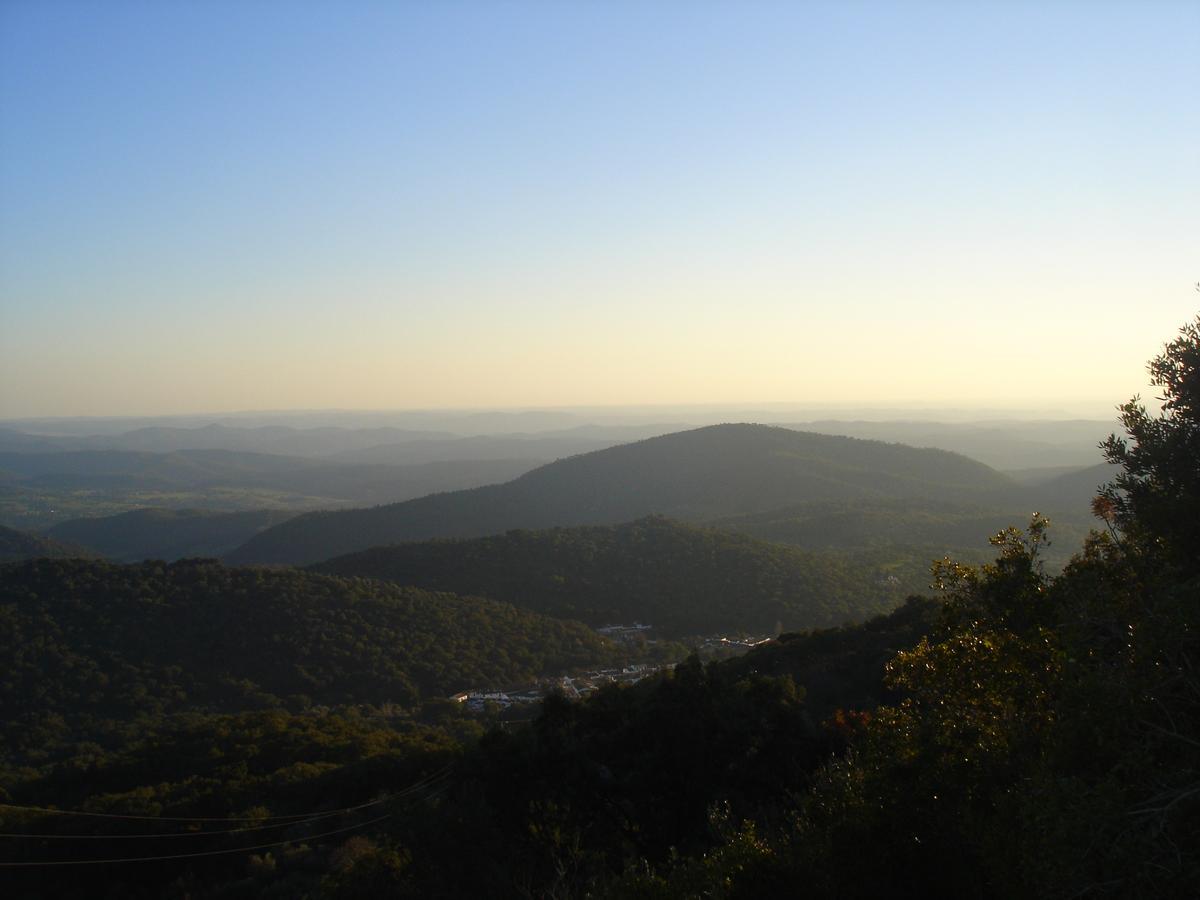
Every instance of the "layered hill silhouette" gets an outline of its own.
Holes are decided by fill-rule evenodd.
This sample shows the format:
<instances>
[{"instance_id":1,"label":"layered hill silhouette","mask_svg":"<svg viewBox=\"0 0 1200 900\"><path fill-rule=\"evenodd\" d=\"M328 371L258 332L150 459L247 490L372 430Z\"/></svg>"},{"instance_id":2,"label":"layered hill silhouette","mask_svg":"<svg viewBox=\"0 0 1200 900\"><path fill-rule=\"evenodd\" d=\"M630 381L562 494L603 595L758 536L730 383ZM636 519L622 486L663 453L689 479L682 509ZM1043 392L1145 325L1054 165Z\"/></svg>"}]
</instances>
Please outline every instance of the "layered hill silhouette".
<instances>
[{"instance_id":1,"label":"layered hill silhouette","mask_svg":"<svg viewBox=\"0 0 1200 900\"><path fill-rule=\"evenodd\" d=\"M98 450L39 453L0 452L0 475L6 478L11 488L28 490L193 491L219 488L268 490L361 502L373 497L404 499L435 491L489 483L525 472L542 460L541 456L526 460L511 459L427 461L406 465L341 463L298 457L217 449L197 449L162 453L118 450Z\"/></svg>"},{"instance_id":2,"label":"layered hill silhouette","mask_svg":"<svg viewBox=\"0 0 1200 900\"><path fill-rule=\"evenodd\" d=\"M258 532L287 520L295 513L277 510L261 510L225 513L201 510L142 509L111 516L75 519L56 525L47 532L48 538L93 548L109 559L121 562L135 562L147 559L174 560L187 557L216 557L238 546Z\"/></svg>"},{"instance_id":3,"label":"layered hill silhouette","mask_svg":"<svg viewBox=\"0 0 1200 900\"><path fill-rule=\"evenodd\" d=\"M1037 489L1044 499L1047 508L1057 510L1088 508L1091 499L1095 497L1103 484L1110 482L1120 470L1117 466L1104 463L1098 465L1061 474L1038 485Z\"/></svg>"},{"instance_id":4,"label":"layered hill silhouette","mask_svg":"<svg viewBox=\"0 0 1200 900\"><path fill-rule=\"evenodd\" d=\"M477 537L513 529L595 524L616 524L656 513L695 522L764 511L804 501L873 498L923 498L962 499L987 497L1013 489L1014 482L987 466L954 453L749 424L728 424L675 433L557 461L503 484L424 497L410 501L366 509L306 514L260 533L227 557L233 563L304 564L380 545L442 537Z\"/></svg>"},{"instance_id":5,"label":"layered hill silhouette","mask_svg":"<svg viewBox=\"0 0 1200 900\"><path fill-rule=\"evenodd\" d=\"M825 627L863 619L894 607L901 598L877 572L840 556L812 553L714 529L690 526L662 518L649 518L616 526L585 526L537 531L518 530L495 536L464 540L442 540L379 547L319 563L313 569L328 574L377 578L427 589L486 596L549 615L595 624L637 621L654 625L656 634L670 637L729 631L769 632L778 627L791 630Z\"/></svg>"},{"instance_id":6,"label":"layered hill silhouette","mask_svg":"<svg viewBox=\"0 0 1200 900\"><path fill-rule=\"evenodd\" d=\"M547 456L528 459L459 459L398 465L346 463L321 459L219 449L160 452L101 450L34 452L0 452L0 522L11 527L39 531L79 518L105 516L147 508L200 509L228 512L272 509L296 512L403 501L436 492L463 489L506 481L546 462ZM247 539L249 532L233 543L216 547L202 542L179 555L204 555L227 550ZM126 558L145 558L160 553L153 544L130 550Z\"/></svg>"},{"instance_id":7,"label":"layered hill silhouette","mask_svg":"<svg viewBox=\"0 0 1200 900\"><path fill-rule=\"evenodd\" d=\"M68 541L57 540L46 536L32 534L0 525L0 562L6 562L40 558L66 559L71 558L93 559L102 555L94 549Z\"/></svg>"}]
</instances>

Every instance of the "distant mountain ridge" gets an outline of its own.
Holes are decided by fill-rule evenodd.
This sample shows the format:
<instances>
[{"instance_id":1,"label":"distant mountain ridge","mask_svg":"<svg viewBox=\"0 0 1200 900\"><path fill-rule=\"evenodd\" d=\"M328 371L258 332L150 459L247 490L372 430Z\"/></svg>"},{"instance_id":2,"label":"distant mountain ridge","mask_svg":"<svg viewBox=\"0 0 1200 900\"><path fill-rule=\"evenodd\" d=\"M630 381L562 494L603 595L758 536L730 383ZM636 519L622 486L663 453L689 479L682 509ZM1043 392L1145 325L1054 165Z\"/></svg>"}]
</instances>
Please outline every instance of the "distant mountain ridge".
<instances>
[{"instance_id":1,"label":"distant mountain ridge","mask_svg":"<svg viewBox=\"0 0 1200 900\"><path fill-rule=\"evenodd\" d=\"M564 459L536 469L508 483L431 496L375 508L305 514L259 534L226 557L236 563L306 564L379 545L444 537L477 537L515 529L594 524L614 524L656 514L697 522L762 511L809 500L919 497L949 499L975 498L1014 489L1014 482L987 466L954 453L750 424L725 424L670 434Z\"/></svg>"},{"instance_id":2,"label":"distant mountain ridge","mask_svg":"<svg viewBox=\"0 0 1200 900\"><path fill-rule=\"evenodd\" d=\"M801 423L787 423L787 427L824 433L869 439L901 442L916 447L934 447L960 453L1001 469L1059 466L1081 467L1098 463L1102 458L1098 445L1113 429L1113 423L1106 420L1080 420L1039 421L999 420L973 422L820 420Z\"/></svg>"},{"instance_id":3,"label":"distant mountain ridge","mask_svg":"<svg viewBox=\"0 0 1200 900\"><path fill-rule=\"evenodd\" d=\"M27 530L48 528L72 519L124 512L148 507L234 511L273 509L299 511L405 500L437 492L504 482L545 462L545 458L459 459L395 465L345 463L322 459L222 449L197 449L166 452L111 450L59 450L47 452L0 451L0 522Z\"/></svg>"},{"instance_id":4,"label":"distant mountain ridge","mask_svg":"<svg viewBox=\"0 0 1200 900\"><path fill-rule=\"evenodd\" d=\"M23 452L86 451L107 450L164 453L186 450L217 449L298 456L319 456L401 441L453 438L451 432L403 429L391 427L352 429L333 427L298 428L280 425L266 425L243 427L212 423L193 427L152 425L110 434L51 434L31 433L8 427L0 427L0 450Z\"/></svg>"},{"instance_id":5,"label":"distant mountain ridge","mask_svg":"<svg viewBox=\"0 0 1200 900\"><path fill-rule=\"evenodd\" d=\"M310 458L220 449L199 449L164 452L109 450L61 451L42 453L0 452L0 472L9 475L11 484L43 488L102 488L191 489L215 487L274 489L317 496L340 497L362 501L375 496L402 495L416 487L424 493L469 484L489 483L478 479L512 477L541 462L539 458L515 459L423 461L415 464L342 463Z\"/></svg>"},{"instance_id":6,"label":"distant mountain ridge","mask_svg":"<svg viewBox=\"0 0 1200 900\"><path fill-rule=\"evenodd\" d=\"M153 453L205 450L223 450L244 453L261 453L332 461L401 464L455 460L551 458L588 451L631 440L663 434L682 426L665 424L610 426L586 424L535 432L510 431L478 433L391 427L297 427L282 425L237 426L213 423L191 427L151 425L113 433L91 434L48 434L0 425L0 452L34 453L115 451Z\"/></svg>"}]
</instances>

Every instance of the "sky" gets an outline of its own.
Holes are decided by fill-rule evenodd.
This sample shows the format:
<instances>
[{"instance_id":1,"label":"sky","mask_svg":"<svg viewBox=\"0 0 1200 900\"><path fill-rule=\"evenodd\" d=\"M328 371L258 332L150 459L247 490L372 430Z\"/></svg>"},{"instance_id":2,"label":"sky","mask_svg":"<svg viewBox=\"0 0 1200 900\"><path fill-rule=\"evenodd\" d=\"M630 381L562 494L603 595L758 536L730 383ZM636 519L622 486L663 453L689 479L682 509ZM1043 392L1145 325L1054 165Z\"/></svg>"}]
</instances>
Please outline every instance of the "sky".
<instances>
[{"instance_id":1,"label":"sky","mask_svg":"<svg viewBox=\"0 0 1200 900\"><path fill-rule=\"evenodd\" d=\"M80 2L5 0L0 5L0 417L157 414L258 409L380 409L768 402L917 407L1006 406L1104 413L1146 386L1145 364L1200 308L1200 2L1176 2L606 2Z\"/></svg>"}]
</instances>

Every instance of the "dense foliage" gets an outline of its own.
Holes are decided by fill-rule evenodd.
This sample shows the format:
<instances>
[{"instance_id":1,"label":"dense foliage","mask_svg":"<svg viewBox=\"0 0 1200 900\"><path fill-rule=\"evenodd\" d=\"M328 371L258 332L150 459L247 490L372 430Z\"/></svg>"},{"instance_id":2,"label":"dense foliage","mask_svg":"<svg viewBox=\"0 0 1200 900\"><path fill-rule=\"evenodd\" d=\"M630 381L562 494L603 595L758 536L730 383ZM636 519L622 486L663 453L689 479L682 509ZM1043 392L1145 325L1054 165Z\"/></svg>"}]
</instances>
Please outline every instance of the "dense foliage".
<instances>
[{"instance_id":1,"label":"dense foliage","mask_svg":"<svg viewBox=\"0 0 1200 900\"><path fill-rule=\"evenodd\" d=\"M4 730L4 763L41 766L80 740L104 740L167 714L189 710L221 712L269 708L304 709L323 704L392 704L402 708L468 688L507 683L612 660L615 648L581 624L550 619L497 602L427 592L364 579L343 579L296 571L239 570L202 560L122 566L97 562L39 560L0 567L0 721Z\"/></svg>"},{"instance_id":2,"label":"dense foliage","mask_svg":"<svg viewBox=\"0 0 1200 900\"><path fill-rule=\"evenodd\" d=\"M823 627L855 621L894 607L901 598L880 570L830 554L815 554L709 528L692 527L661 518L650 518L627 524L513 532L471 540L443 540L376 548L316 565L315 570L331 574L369 576L430 589L484 595L553 616L576 619L592 624L641 621L654 625L658 634L678 636L742 630L766 634L780 626L787 629Z\"/></svg>"},{"instance_id":3,"label":"dense foliage","mask_svg":"<svg viewBox=\"0 0 1200 900\"><path fill-rule=\"evenodd\" d=\"M270 711L235 715L179 715L151 720L115 751L84 744L74 756L40 773L12 774L7 802L150 816L244 816L258 828L266 816L337 808L396 794L453 760L453 770L427 790L382 806L390 818L365 829L370 839L337 837L323 846L303 841L317 826L188 840L191 851L252 845L252 841L292 839L292 848L237 858L198 859L115 868L104 880L112 896L264 896L355 896L356 891L402 896L575 895L588 886L609 889L622 872L709 849L749 814L783 828L799 791L829 755L842 749L856 719L820 721L790 672L842 673L862 687L862 702L883 695L881 646L914 642L929 623L929 606L916 603L858 629L790 636L783 646L705 667L695 660L631 688L609 687L584 704L552 697L534 727L511 732L494 731L477 743L478 728L450 705L423 724L401 716L382 719L350 711ZM6 826L25 832L102 835L213 829L214 825L56 818L0 807ZM128 844L112 843L19 845L22 859L105 858L126 855ZM73 873L48 871L38 883L61 896L95 896L95 886ZM337 826L354 826L364 815L335 817ZM151 842L133 843L148 854L166 852ZM472 865L459 864L465 847L472 852Z\"/></svg>"},{"instance_id":4,"label":"dense foliage","mask_svg":"<svg viewBox=\"0 0 1200 900\"><path fill-rule=\"evenodd\" d=\"M1155 551L1189 574L1200 574L1200 528L1196 527L1196 512L1200 507L1200 338L1200 317L1183 328L1181 334L1149 367L1152 383L1162 388L1162 412L1156 416L1149 413L1136 397L1121 407L1121 421L1129 438L1112 435L1102 447L1109 462L1122 468L1110 487L1104 491L1097 512L1142 545L1152 545Z\"/></svg>"},{"instance_id":5,"label":"dense foliage","mask_svg":"<svg viewBox=\"0 0 1200 900\"><path fill-rule=\"evenodd\" d=\"M343 871L376 845L353 834L367 825L426 816L434 812L461 744L477 738L479 726L459 720L444 727L366 716L354 710L340 712L272 710L231 715L184 714L147 720L124 744L110 751L90 743L45 776L11 773L0 793L0 862L51 863L0 869L0 881L8 897L52 897L80 900L212 896L292 898L335 889ZM185 857L114 865L57 866L52 862L157 857ZM46 814L31 808L59 806L88 815ZM15 833L49 837L16 839ZM260 847L254 854L238 848Z\"/></svg>"},{"instance_id":6,"label":"dense foliage","mask_svg":"<svg viewBox=\"0 0 1200 900\"><path fill-rule=\"evenodd\" d=\"M771 541L796 545L810 549L838 550L860 556L867 552L880 559L907 560L916 557L923 575L927 576L929 560L949 555L980 563L987 560L986 548L980 548L979 535L995 533L1014 521L1022 521L1035 508L1052 516L1055 523L1055 543L1049 550L1050 562L1061 567L1081 546L1090 528L1087 506L1104 477L1095 469L1089 469L1031 488L1024 488L987 504L931 500L863 500L811 502L718 521L715 525ZM920 590L928 587L928 577L921 578Z\"/></svg>"}]
</instances>

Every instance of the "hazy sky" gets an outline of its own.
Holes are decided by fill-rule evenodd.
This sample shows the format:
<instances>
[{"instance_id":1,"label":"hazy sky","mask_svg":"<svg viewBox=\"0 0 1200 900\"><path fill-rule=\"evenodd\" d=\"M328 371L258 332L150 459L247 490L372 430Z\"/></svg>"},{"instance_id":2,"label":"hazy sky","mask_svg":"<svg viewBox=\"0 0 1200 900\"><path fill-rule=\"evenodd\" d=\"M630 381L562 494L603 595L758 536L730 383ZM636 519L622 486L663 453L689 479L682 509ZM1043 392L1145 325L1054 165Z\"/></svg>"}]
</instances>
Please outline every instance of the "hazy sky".
<instances>
[{"instance_id":1,"label":"hazy sky","mask_svg":"<svg viewBox=\"0 0 1200 900\"><path fill-rule=\"evenodd\" d=\"M4 2L0 4L0 416L153 413L262 408L487 406L760 401L1058 406L1103 412L1145 385L1144 364L1200 306L1200 8L1200 2L975 3L361 2Z\"/></svg>"}]
</instances>

